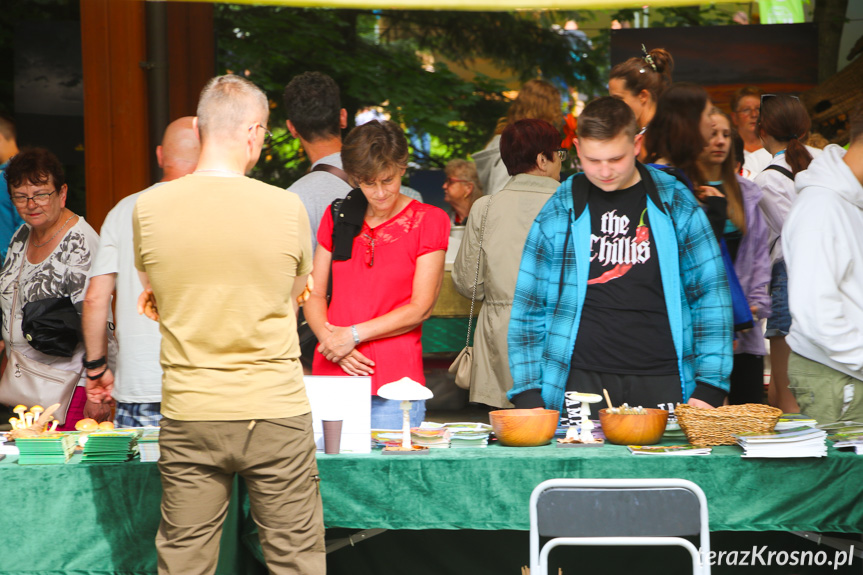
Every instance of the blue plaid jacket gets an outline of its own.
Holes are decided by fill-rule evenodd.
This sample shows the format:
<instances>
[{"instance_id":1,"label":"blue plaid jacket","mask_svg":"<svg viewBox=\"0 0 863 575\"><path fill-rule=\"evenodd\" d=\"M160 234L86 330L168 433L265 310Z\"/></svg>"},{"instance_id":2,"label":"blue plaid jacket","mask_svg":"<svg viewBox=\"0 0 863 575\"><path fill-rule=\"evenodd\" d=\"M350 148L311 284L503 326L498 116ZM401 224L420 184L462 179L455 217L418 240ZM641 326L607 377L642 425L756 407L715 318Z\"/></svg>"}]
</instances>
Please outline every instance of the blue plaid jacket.
<instances>
[{"instance_id":1,"label":"blue plaid jacket","mask_svg":"<svg viewBox=\"0 0 863 575\"><path fill-rule=\"evenodd\" d=\"M547 409L561 410L588 281L591 228L586 186L579 186L579 197L574 202L572 186L580 174L565 180L538 215L526 240L516 286L508 335L509 362L514 384L508 395L510 399L528 390L539 389ZM652 178L656 189L648 184L648 215L659 262L669 321L677 357L684 402L689 399L697 385L711 386L710 395L727 393L733 361L731 298L718 245L706 217L689 190L672 175L638 164L643 179Z\"/></svg>"}]
</instances>

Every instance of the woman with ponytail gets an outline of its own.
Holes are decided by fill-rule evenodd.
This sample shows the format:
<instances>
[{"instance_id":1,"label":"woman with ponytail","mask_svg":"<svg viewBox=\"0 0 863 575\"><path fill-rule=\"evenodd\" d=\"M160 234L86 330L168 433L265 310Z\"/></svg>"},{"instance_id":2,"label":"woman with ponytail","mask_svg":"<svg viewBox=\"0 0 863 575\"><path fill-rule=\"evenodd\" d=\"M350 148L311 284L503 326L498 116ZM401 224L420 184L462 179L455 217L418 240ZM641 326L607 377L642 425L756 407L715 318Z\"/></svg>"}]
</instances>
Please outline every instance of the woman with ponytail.
<instances>
[{"instance_id":1,"label":"woman with ponytail","mask_svg":"<svg viewBox=\"0 0 863 575\"><path fill-rule=\"evenodd\" d=\"M759 133L765 148L773 157L771 163L753 180L762 188L763 194L759 204L769 228L768 243L772 267L771 280L772 316L768 321L765 336L770 340L771 364L771 381L768 395L770 403L789 413L797 412L799 408L793 396L788 389L788 361L790 350L785 340L791 325L791 317L788 307L787 276L781 244L781 230L793 202L796 197L794 178L800 172L807 169L813 158L813 153L821 152L804 146L812 122L804 106L796 96L764 94L761 98L761 109L758 123Z\"/></svg>"},{"instance_id":2,"label":"woman with ponytail","mask_svg":"<svg viewBox=\"0 0 863 575\"><path fill-rule=\"evenodd\" d=\"M657 103L663 91L671 85L674 62L670 53L664 49L658 48L649 52L645 50L643 56L631 58L614 66L611 71L609 82L609 96L622 100L633 110L640 130L643 134L655 114Z\"/></svg>"}]
</instances>

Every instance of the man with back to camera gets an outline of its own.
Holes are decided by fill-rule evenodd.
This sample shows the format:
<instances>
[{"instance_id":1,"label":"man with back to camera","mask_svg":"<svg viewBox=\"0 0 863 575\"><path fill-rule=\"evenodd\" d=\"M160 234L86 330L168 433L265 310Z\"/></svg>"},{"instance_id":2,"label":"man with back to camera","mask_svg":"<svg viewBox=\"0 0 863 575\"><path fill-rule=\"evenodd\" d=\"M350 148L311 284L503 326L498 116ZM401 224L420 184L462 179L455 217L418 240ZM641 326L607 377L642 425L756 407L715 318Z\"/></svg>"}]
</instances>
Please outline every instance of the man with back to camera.
<instances>
[{"instance_id":1,"label":"man with back to camera","mask_svg":"<svg viewBox=\"0 0 863 575\"><path fill-rule=\"evenodd\" d=\"M515 292L508 338L509 358L514 384L508 395L517 408L543 407L561 411L566 391L601 394L607 388L613 403L672 409L682 401L700 407L719 407L727 396L732 365L732 322L730 296L719 248L704 213L686 186L673 176L635 162L642 146L633 112L624 102L605 96L589 103L579 117L576 144L583 172L564 181L536 218L526 241Z\"/></svg>"},{"instance_id":2,"label":"man with back to camera","mask_svg":"<svg viewBox=\"0 0 863 575\"><path fill-rule=\"evenodd\" d=\"M10 199L6 180L3 174L11 158L18 153L15 125L12 119L4 115L0 115L0 266L5 259L5 255L14 232L24 223Z\"/></svg>"},{"instance_id":3,"label":"man with back to camera","mask_svg":"<svg viewBox=\"0 0 863 575\"><path fill-rule=\"evenodd\" d=\"M88 378L88 390L93 390L91 401L98 403L117 400L115 422L118 427L156 426L161 418L161 396L162 372L159 362L160 337L158 324L137 313L137 300L143 288L134 264L132 213L139 196L165 183L192 173L195 169L200 151L200 144L193 128L194 117L184 117L174 121L166 128L162 142L156 149L157 162L164 172L161 181L142 191L123 198L107 215L100 230L100 248L89 273L89 283L82 311L82 327L86 348L85 364ZM116 378L107 365L107 329L112 293L116 290L116 334L119 346Z\"/></svg>"},{"instance_id":4,"label":"man with back to camera","mask_svg":"<svg viewBox=\"0 0 863 575\"><path fill-rule=\"evenodd\" d=\"M193 575L215 572L220 534L235 473L244 477L269 573L280 574L325 574L324 531L310 407L305 391L296 332L296 297L303 291L312 262L309 221L298 196L244 176L257 163L267 133L268 103L263 91L242 77L227 75L211 79L200 94L196 122L202 150L195 173L166 184L138 198L133 217L135 256L145 289L138 308L159 318L162 337L161 362L164 373L159 468L163 479L162 519L156 539L160 574Z\"/></svg>"},{"instance_id":5,"label":"man with back to camera","mask_svg":"<svg viewBox=\"0 0 863 575\"><path fill-rule=\"evenodd\" d=\"M334 200L344 198L353 187L347 183L347 175L342 169L341 154L342 142L341 131L348 126L347 111L341 107L339 87L332 78L319 72L304 72L291 80L285 88L283 95L287 118L286 125L292 136L299 139L302 147L312 165L311 171L287 188L299 196L308 212L312 234L312 246L315 250L317 229L325 211Z\"/></svg>"},{"instance_id":6,"label":"man with back to camera","mask_svg":"<svg viewBox=\"0 0 863 575\"><path fill-rule=\"evenodd\" d=\"M850 122L851 141L847 151L836 145L827 146L795 180L798 195L783 226L781 240L788 271L788 294L792 321L787 341L792 351L788 368L791 389L802 412L822 423L841 421L863 421L863 109L859 109Z\"/></svg>"}]
</instances>

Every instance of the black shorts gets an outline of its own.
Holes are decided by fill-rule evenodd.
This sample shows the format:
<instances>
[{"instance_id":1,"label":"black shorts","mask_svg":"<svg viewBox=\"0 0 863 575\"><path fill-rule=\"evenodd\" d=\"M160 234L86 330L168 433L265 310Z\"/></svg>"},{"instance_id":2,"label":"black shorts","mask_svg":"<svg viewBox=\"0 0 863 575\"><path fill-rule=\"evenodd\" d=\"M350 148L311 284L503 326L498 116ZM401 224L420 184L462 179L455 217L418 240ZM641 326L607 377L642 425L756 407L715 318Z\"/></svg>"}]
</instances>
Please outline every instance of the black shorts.
<instances>
[{"instance_id":1,"label":"black shorts","mask_svg":"<svg viewBox=\"0 0 863 575\"><path fill-rule=\"evenodd\" d=\"M603 393L603 389L607 390L613 405L619 406L625 403L632 407L658 408L673 412L675 405L684 401L681 380L677 374L667 375L636 375L605 373L571 368L566 387L567 392L573 391L598 394L603 397L602 401L591 405L592 418L596 418L598 410L607 407Z\"/></svg>"}]
</instances>

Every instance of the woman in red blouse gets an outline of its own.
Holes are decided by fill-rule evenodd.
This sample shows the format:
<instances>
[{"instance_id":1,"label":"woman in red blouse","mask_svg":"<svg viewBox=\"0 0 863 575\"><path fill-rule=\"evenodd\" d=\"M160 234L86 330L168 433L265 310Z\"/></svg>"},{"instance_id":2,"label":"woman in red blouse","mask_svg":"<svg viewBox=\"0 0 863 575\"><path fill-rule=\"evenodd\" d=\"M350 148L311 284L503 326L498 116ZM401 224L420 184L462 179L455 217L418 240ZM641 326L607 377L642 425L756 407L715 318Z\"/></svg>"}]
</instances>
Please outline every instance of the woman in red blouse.
<instances>
[{"instance_id":1,"label":"woman in red blouse","mask_svg":"<svg viewBox=\"0 0 863 575\"><path fill-rule=\"evenodd\" d=\"M443 210L414 200L400 193L401 179L407 167L408 143L401 129L396 123L372 121L354 129L345 140L341 154L344 169L357 187L338 206L335 226L332 209L326 212L319 226L313 273L314 288L305 306L306 319L320 342L313 361L313 375L372 375L372 428L401 428L401 414L397 401L386 400L375 395L382 385L406 377L424 384L421 339L421 325L430 315L440 290L449 235L449 218ZM423 402L415 402L411 417L411 425L420 425L425 413ZM326 298L331 274L332 279L331 297Z\"/></svg>"}]
</instances>

